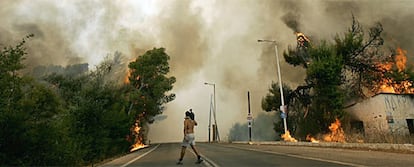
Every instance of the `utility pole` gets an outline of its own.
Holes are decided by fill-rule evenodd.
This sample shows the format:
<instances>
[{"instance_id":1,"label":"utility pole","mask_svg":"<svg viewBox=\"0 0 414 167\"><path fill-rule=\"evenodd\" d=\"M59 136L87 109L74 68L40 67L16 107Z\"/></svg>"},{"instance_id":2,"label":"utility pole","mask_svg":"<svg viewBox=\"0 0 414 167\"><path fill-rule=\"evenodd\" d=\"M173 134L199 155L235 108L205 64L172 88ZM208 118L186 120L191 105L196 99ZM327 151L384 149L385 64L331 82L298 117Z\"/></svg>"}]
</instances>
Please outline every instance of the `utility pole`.
<instances>
[{"instance_id":1,"label":"utility pole","mask_svg":"<svg viewBox=\"0 0 414 167\"><path fill-rule=\"evenodd\" d=\"M215 84L213 83L209 83L205 82L204 84L206 85L210 85L213 86L214 103L214 108L213 112L214 120L214 125L216 126L213 126L213 141L218 140L216 141L220 141L219 133L217 124L216 113L216 93Z\"/></svg>"},{"instance_id":2,"label":"utility pole","mask_svg":"<svg viewBox=\"0 0 414 167\"><path fill-rule=\"evenodd\" d=\"M250 143L252 141L251 137L252 139L252 133L251 135L252 130L251 132L252 126L252 117L250 107L250 94L248 90L247 94L248 98L248 117L247 115L248 124L249 140Z\"/></svg>"},{"instance_id":3,"label":"utility pole","mask_svg":"<svg viewBox=\"0 0 414 167\"><path fill-rule=\"evenodd\" d=\"M283 87L282 89L281 73L280 66L278 54L277 45L275 40L258 40L258 42L269 42L273 44L274 44L276 60L278 72L278 76L280 92L281 104L280 108L281 114L281 118L283 119L284 125L284 129L286 135L287 132L287 123L286 118L287 116L286 111L286 107L284 102Z\"/></svg>"},{"instance_id":4,"label":"utility pole","mask_svg":"<svg viewBox=\"0 0 414 167\"><path fill-rule=\"evenodd\" d=\"M208 141L210 144L211 140L211 113L213 109L213 95L211 95L210 102L210 106L209 117L208 132Z\"/></svg>"}]
</instances>

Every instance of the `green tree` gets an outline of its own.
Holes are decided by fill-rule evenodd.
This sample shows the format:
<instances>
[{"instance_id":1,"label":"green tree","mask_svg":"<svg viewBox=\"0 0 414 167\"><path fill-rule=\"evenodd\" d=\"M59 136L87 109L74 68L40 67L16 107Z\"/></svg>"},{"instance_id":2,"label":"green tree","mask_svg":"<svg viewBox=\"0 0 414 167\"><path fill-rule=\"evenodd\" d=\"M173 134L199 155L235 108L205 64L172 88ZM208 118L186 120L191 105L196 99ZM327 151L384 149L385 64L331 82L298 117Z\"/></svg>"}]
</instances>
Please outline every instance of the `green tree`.
<instances>
[{"instance_id":1,"label":"green tree","mask_svg":"<svg viewBox=\"0 0 414 167\"><path fill-rule=\"evenodd\" d=\"M311 109L309 115L309 119L313 121L304 126L304 132L314 134L326 130L326 127L337 118L341 119L344 115L343 111L343 106L344 92L341 86L343 82L342 77L343 79L342 73L343 63L341 55L336 54L334 48L323 41L321 44L309 49L308 53L312 59L312 63L309 64L307 71L307 80L313 87L314 94L312 98Z\"/></svg>"},{"instance_id":2,"label":"green tree","mask_svg":"<svg viewBox=\"0 0 414 167\"><path fill-rule=\"evenodd\" d=\"M67 107L68 113L63 124L67 127L70 139L69 143L72 147L72 152L79 158L74 161L79 165L86 165L93 164L107 158L127 151L129 144L125 138L129 131L130 119L126 111L127 106L124 88L116 83L115 81L111 82L108 76L112 69L113 63L111 60L107 60L96 67L94 71L80 75L71 75L70 73L59 75L55 74L47 77L47 81L56 87L58 92L64 100Z\"/></svg>"},{"instance_id":3,"label":"green tree","mask_svg":"<svg viewBox=\"0 0 414 167\"><path fill-rule=\"evenodd\" d=\"M33 35L27 35L20 43L15 46L11 46L3 48L0 53L0 88L1 86L0 93L0 112L8 111L13 107L21 94L21 81L22 79L20 75L19 71L25 67L22 62L25 58L26 52L26 48L23 46L28 38L33 37Z\"/></svg>"},{"instance_id":4,"label":"green tree","mask_svg":"<svg viewBox=\"0 0 414 167\"><path fill-rule=\"evenodd\" d=\"M0 164L4 165L23 166L56 165L70 165L74 164L67 160L72 159L63 146L67 137L63 131L61 134L61 127L59 126L60 118L63 112L60 99L50 88L43 84L37 82L22 74L20 70L24 68L23 61L26 54L24 44L26 40L34 35L29 35L14 47L7 47L2 50L0 54L0 83L2 87L1 91L0 108Z\"/></svg>"},{"instance_id":5,"label":"green tree","mask_svg":"<svg viewBox=\"0 0 414 167\"><path fill-rule=\"evenodd\" d=\"M280 108L281 104L282 105L281 101L280 88L278 83L273 83L271 84L271 88L269 88L269 92L262 100L261 106L264 111L269 112L273 111L278 112L279 115L281 113ZM284 98L283 96L285 102L288 107L287 116L290 118L287 121L288 129L293 132L296 130L297 121L299 120L294 119L290 119L291 115L297 115L296 111L294 110L289 110L294 106L290 106L290 104L294 104L290 101L294 100L293 96L291 95L294 95L293 91L288 85L284 84L283 84L282 88L284 96ZM274 130L278 133L284 133L284 126L282 121L275 121L274 126L275 124Z\"/></svg>"},{"instance_id":6,"label":"green tree","mask_svg":"<svg viewBox=\"0 0 414 167\"><path fill-rule=\"evenodd\" d=\"M334 45L336 53L342 57L343 61L343 72L348 75L342 75L344 81L343 83L343 87L347 87L347 91L345 92L347 101L370 97L373 93L377 93L378 89L378 81L381 80L383 71L377 68L377 65L390 60L390 57L383 54L383 50L380 49L383 44L383 40L381 34L383 30L382 26L379 22L369 29L369 34L367 38L365 38L365 34L362 27L358 21L353 16L352 25L343 36L336 36ZM363 90L370 90L368 93Z\"/></svg>"},{"instance_id":7,"label":"green tree","mask_svg":"<svg viewBox=\"0 0 414 167\"><path fill-rule=\"evenodd\" d=\"M291 92L288 96L287 104L289 108L289 113L288 121L295 122L300 126L297 134L303 137L309 133L313 134L325 131L331 122L337 118L342 119L345 115L344 111L345 104L371 95L364 90L368 90L372 93L376 91L378 84L384 76L392 76L386 74L390 72L381 71L377 65L390 60L389 56L384 56L381 48L383 41L381 34L383 30L381 24L378 23L369 29L368 37L365 35L362 27L357 20L353 17L351 27L342 36L338 35L334 38L334 43L329 43L326 41L312 41L312 43L307 45L301 45L298 41L298 46L294 48L290 46L283 54L285 59L290 65L301 67L305 69L307 75L304 83ZM266 97L262 101L268 101L273 97ZM268 107L262 105L263 109L268 111ZM412 75L402 75L407 78Z\"/></svg>"},{"instance_id":8,"label":"green tree","mask_svg":"<svg viewBox=\"0 0 414 167\"><path fill-rule=\"evenodd\" d=\"M130 91L131 95L130 98L132 105L130 110L136 118L142 119L149 123L153 122L153 117L157 115L162 113L164 109L163 105L175 99L175 94L173 93L167 94L173 88L173 84L176 82L176 78L172 76L168 78L167 74L169 73L169 66L168 62L170 58L165 52L165 48L155 48L148 51L144 54L140 56L134 61L129 64L130 71L131 71L129 79L131 88Z\"/></svg>"},{"instance_id":9,"label":"green tree","mask_svg":"<svg viewBox=\"0 0 414 167\"><path fill-rule=\"evenodd\" d=\"M280 88L278 83L274 83L274 81L271 85L271 88L269 88L269 92L262 100L262 109L268 112L273 111L278 111L280 110L280 106L282 105L280 93ZM284 101L288 101L287 102L291 100L292 89L287 85L285 84L283 84L282 88L284 96Z\"/></svg>"},{"instance_id":10,"label":"green tree","mask_svg":"<svg viewBox=\"0 0 414 167\"><path fill-rule=\"evenodd\" d=\"M168 78L169 68L169 64L168 62L170 58L168 54L166 54L164 48L153 48L155 49L149 50L142 55L136 58L137 59L128 65L130 71L129 82L129 99L131 103L129 108L128 113L134 116L135 125L142 127L148 123L153 123L154 119L154 116L162 114L165 104L175 99L175 93L167 93L173 88L173 84L176 82L176 78L172 76ZM146 132L149 132L144 128L140 128L138 134L132 133L131 137L133 140L134 144L138 144L138 142L145 143L147 139Z\"/></svg>"},{"instance_id":11,"label":"green tree","mask_svg":"<svg viewBox=\"0 0 414 167\"><path fill-rule=\"evenodd\" d=\"M15 106L16 112L21 112L24 119L23 125L28 125L21 134L24 136L20 136L24 143L20 146L25 146L19 151L22 157L16 157L29 165L72 165L73 163L65 159L72 159L71 153L66 151L67 147L63 147L68 136L66 131L60 126L60 122L63 115L63 109L61 103L61 99L50 89L45 85L32 81L24 86L23 90L25 93L19 101L19 105Z\"/></svg>"}]
</instances>

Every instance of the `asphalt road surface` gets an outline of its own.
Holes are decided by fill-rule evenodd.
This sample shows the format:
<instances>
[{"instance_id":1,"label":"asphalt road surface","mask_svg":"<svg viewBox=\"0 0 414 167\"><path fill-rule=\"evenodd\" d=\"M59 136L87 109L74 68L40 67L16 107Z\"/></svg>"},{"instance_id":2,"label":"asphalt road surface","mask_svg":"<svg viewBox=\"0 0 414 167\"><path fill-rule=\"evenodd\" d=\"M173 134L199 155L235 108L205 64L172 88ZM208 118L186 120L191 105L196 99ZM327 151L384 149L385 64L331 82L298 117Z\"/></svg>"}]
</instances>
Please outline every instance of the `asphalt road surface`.
<instances>
[{"instance_id":1,"label":"asphalt road surface","mask_svg":"<svg viewBox=\"0 0 414 167\"><path fill-rule=\"evenodd\" d=\"M316 166L320 167L325 166L393 166L414 166L414 154L382 152L380 151L358 150L330 148L326 148L298 146L262 145L235 144L199 143L196 146L204 160L201 164L195 164L196 158L191 149L187 149L186 154L183 161L184 165L176 165L179 155L181 147L179 143L167 143L163 144L154 144L147 148L139 150L119 158L113 160L101 166L131 167L136 166L191 166L222 167L235 166L239 167L262 166Z\"/></svg>"}]
</instances>

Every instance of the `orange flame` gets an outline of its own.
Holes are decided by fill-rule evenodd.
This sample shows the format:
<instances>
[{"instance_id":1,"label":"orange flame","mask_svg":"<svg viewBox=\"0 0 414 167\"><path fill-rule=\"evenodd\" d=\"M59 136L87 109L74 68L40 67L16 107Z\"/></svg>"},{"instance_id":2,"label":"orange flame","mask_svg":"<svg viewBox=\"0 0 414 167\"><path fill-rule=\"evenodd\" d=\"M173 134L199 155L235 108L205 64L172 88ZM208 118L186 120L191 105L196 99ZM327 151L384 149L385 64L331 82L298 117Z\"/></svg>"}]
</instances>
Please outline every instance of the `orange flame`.
<instances>
[{"instance_id":1,"label":"orange flame","mask_svg":"<svg viewBox=\"0 0 414 167\"><path fill-rule=\"evenodd\" d=\"M409 78L407 74L404 74L407 79L399 82L398 84L395 80L389 78L383 77L380 82L379 91L378 93L384 92L382 93L414 93L414 88L412 88L413 83L409 80L408 79ZM384 72L390 71L390 73L394 64L400 74L401 73L405 71L407 61L406 52L406 51L398 47L396 50L396 54L394 58L394 62L390 62L381 64L378 64L377 67L378 69Z\"/></svg>"},{"instance_id":2,"label":"orange flame","mask_svg":"<svg viewBox=\"0 0 414 167\"><path fill-rule=\"evenodd\" d=\"M125 84L129 84L130 82L129 78L130 78L132 70L131 72L131 70L127 65L126 73L127 71L127 73L124 78L124 82ZM131 59L130 59L128 64L135 61L137 60L134 58L133 58Z\"/></svg>"},{"instance_id":3,"label":"orange flame","mask_svg":"<svg viewBox=\"0 0 414 167\"><path fill-rule=\"evenodd\" d=\"M297 142L297 140L291 136L289 131L286 131L286 133L281 135L281 137L285 140L283 141L293 142Z\"/></svg>"},{"instance_id":4,"label":"orange flame","mask_svg":"<svg viewBox=\"0 0 414 167\"><path fill-rule=\"evenodd\" d=\"M299 46L304 47L308 47L306 46L310 43L310 39L304 35L304 34L300 32L296 32L295 34L297 38L298 47Z\"/></svg>"},{"instance_id":5,"label":"orange flame","mask_svg":"<svg viewBox=\"0 0 414 167\"><path fill-rule=\"evenodd\" d=\"M307 42L310 42L309 38L304 35L304 33L298 32L296 32L295 35L296 35L298 40L303 40Z\"/></svg>"},{"instance_id":6,"label":"orange flame","mask_svg":"<svg viewBox=\"0 0 414 167\"><path fill-rule=\"evenodd\" d=\"M131 70L128 70L126 76L124 78L124 84L129 84L131 82L130 78L132 74L131 75ZM131 79L136 81L140 80L140 76L136 76L138 77Z\"/></svg>"},{"instance_id":7,"label":"orange flame","mask_svg":"<svg viewBox=\"0 0 414 167\"><path fill-rule=\"evenodd\" d=\"M130 130L131 130L132 135L134 138L134 143L131 147L130 152L132 152L142 148L148 147L148 145L145 145L143 142L143 138L141 134L140 133L141 127L139 125L139 120L137 120L133 126L132 126Z\"/></svg>"},{"instance_id":8,"label":"orange flame","mask_svg":"<svg viewBox=\"0 0 414 167\"><path fill-rule=\"evenodd\" d=\"M131 146L132 148L131 147L130 152L132 152L139 149L143 148L146 146L142 143L142 139L139 135L139 130L142 128L140 127L136 124L133 128L133 132L135 136L135 140L133 145Z\"/></svg>"},{"instance_id":9,"label":"orange flame","mask_svg":"<svg viewBox=\"0 0 414 167\"><path fill-rule=\"evenodd\" d=\"M332 131L328 134L324 135L323 140L329 142L345 142L345 135L343 130L341 126L341 123L338 118L337 120L336 118L335 122L331 123L330 127L329 125L329 130Z\"/></svg>"},{"instance_id":10,"label":"orange flame","mask_svg":"<svg viewBox=\"0 0 414 167\"><path fill-rule=\"evenodd\" d=\"M406 51L398 47L396 51L397 53L397 55L395 57L395 62L398 69L398 72L401 72L405 70L406 66L407 58L405 54L406 54Z\"/></svg>"},{"instance_id":11,"label":"orange flame","mask_svg":"<svg viewBox=\"0 0 414 167\"><path fill-rule=\"evenodd\" d=\"M319 140L316 139L309 134L306 136L306 140L311 142L314 143L319 143Z\"/></svg>"},{"instance_id":12,"label":"orange flame","mask_svg":"<svg viewBox=\"0 0 414 167\"><path fill-rule=\"evenodd\" d=\"M124 82L125 84L129 84L130 82L129 78L131 75L131 70L127 70L127 73L125 77L124 78Z\"/></svg>"}]
</instances>

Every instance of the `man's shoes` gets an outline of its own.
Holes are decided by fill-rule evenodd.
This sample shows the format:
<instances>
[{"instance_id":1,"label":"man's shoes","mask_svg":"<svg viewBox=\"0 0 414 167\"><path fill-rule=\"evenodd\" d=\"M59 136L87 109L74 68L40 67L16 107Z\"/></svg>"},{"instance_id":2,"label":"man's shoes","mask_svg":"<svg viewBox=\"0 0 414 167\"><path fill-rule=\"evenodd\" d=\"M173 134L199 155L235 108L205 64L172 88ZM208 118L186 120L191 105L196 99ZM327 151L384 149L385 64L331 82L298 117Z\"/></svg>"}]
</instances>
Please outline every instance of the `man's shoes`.
<instances>
[{"instance_id":1,"label":"man's shoes","mask_svg":"<svg viewBox=\"0 0 414 167\"><path fill-rule=\"evenodd\" d=\"M183 165L183 162L181 161L179 161L175 164L179 165Z\"/></svg>"},{"instance_id":2,"label":"man's shoes","mask_svg":"<svg viewBox=\"0 0 414 167\"><path fill-rule=\"evenodd\" d=\"M199 163L203 162L203 159L199 158L198 159L196 162L196 164L201 164Z\"/></svg>"}]
</instances>

